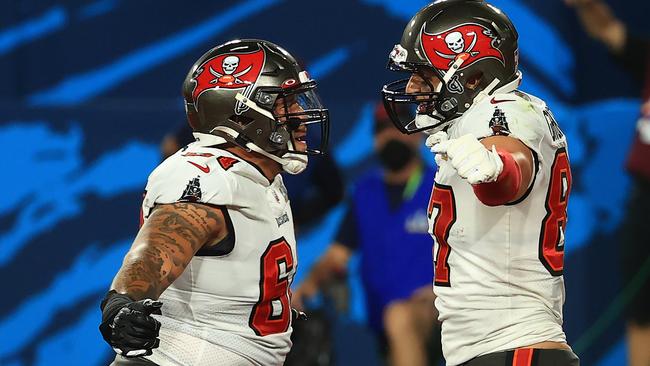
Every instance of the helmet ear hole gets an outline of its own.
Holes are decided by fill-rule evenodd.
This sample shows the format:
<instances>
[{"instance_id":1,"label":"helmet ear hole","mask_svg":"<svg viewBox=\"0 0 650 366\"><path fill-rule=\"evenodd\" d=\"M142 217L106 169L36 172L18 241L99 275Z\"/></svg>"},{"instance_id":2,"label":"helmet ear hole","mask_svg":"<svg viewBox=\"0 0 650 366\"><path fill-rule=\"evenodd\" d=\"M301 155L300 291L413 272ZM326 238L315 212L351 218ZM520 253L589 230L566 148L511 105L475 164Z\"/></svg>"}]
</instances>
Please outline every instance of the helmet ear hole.
<instances>
[{"instance_id":1,"label":"helmet ear hole","mask_svg":"<svg viewBox=\"0 0 650 366\"><path fill-rule=\"evenodd\" d=\"M476 71L476 72L469 76L466 80L465 85L468 89L473 90L477 89L482 83L483 76L483 72L479 70Z\"/></svg>"}]
</instances>

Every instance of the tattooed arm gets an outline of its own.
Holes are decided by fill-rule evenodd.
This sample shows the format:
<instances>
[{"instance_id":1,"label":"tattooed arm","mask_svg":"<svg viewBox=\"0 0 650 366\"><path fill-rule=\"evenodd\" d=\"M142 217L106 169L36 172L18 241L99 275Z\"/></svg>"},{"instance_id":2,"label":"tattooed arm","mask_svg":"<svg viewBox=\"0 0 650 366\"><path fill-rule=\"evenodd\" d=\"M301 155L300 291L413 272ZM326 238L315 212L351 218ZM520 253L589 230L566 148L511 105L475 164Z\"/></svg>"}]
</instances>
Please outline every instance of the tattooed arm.
<instances>
[{"instance_id":1,"label":"tattooed arm","mask_svg":"<svg viewBox=\"0 0 650 366\"><path fill-rule=\"evenodd\" d=\"M123 263L101 305L102 319L99 329L107 343L119 354L128 357L135 357L152 354L152 350L159 345L158 335L161 324L150 314L160 314L161 303L150 299L158 299L160 295L184 270L199 248L217 243L227 235L227 229L223 215L220 209L205 205L188 203L157 205L138 233L131 248L125 257Z\"/></svg>"},{"instance_id":2,"label":"tattooed arm","mask_svg":"<svg viewBox=\"0 0 650 366\"><path fill-rule=\"evenodd\" d=\"M201 247L215 243L227 236L227 230L222 212L217 208L201 204L187 203L176 203L157 206L142 227L136 237L132 246L124 259L122 266L113 281L111 288L120 294L124 294L135 300L139 300L147 298L156 299L174 280L180 276L194 255Z\"/></svg>"}]
</instances>

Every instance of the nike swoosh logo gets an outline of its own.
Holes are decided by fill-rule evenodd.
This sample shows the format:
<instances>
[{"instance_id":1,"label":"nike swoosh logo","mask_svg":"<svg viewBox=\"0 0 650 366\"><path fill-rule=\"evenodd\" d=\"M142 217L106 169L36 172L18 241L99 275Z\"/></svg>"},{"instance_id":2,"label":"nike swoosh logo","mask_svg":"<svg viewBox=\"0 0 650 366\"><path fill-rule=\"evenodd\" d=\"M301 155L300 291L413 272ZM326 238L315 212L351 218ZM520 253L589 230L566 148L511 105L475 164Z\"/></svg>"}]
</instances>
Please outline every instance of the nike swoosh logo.
<instances>
[{"instance_id":1,"label":"nike swoosh logo","mask_svg":"<svg viewBox=\"0 0 650 366\"><path fill-rule=\"evenodd\" d=\"M496 104L506 102L513 102L516 100L497 100L497 99L493 97L490 101L491 104Z\"/></svg>"},{"instance_id":2,"label":"nike swoosh logo","mask_svg":"<svg viewBox=\"0 0 650 366\"><path fill-rule=\"evenodd\" d=\"M196 167L202 171L207 174L208 173L210 172L210 168L206 165L207 166L202 166L193 162L189 161L187 162L189 163Z\"/></svg>"}]
</instances>

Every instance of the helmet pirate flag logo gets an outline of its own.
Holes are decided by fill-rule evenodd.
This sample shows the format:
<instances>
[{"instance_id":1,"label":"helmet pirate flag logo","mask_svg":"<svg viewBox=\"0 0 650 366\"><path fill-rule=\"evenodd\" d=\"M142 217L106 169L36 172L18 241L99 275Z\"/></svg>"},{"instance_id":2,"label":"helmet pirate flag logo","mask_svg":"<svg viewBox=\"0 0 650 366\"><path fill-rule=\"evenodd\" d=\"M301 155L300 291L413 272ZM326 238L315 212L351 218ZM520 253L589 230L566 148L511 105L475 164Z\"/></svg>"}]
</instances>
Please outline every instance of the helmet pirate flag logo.
<instances>
[{"instance_id":1,"label":"helmet pirate flag logo","mask_svg":"<svg viewBox=\"0 0 650 366\"><path fill-rule=\"evenodd\" d=\"M260 75L265 63L265 51L261 48L253 52L243 53L228 53L217 56L207 60L196 69L193 79L195 83L195 87L192 94L195 103L202 93L209 90L222 89L245 89L242 93L245 97L250 97L252 90ZM235 109L236 114L240 114L249 108L238 102Z\"/></svg>"},{"instance_id":2,"label":"helmet pirate flag logo","mask_svg":"<svg viewBox=\"0 0 650 366\"><path fill-rule=\"evenodd\" d=\"M431 34L424 31L426 24L422 27L421 38L421 42L427 58L434 67L440 70L448 70L458 56L466 54L467 58L463 63L461 69L466 67L474 63L479 60L487 58L494 58L498 60L502 63L506 63L503 54L495 47L499 41L490 29L478 24L464 24L436 34Z\"/></svg>"}]
</instances>

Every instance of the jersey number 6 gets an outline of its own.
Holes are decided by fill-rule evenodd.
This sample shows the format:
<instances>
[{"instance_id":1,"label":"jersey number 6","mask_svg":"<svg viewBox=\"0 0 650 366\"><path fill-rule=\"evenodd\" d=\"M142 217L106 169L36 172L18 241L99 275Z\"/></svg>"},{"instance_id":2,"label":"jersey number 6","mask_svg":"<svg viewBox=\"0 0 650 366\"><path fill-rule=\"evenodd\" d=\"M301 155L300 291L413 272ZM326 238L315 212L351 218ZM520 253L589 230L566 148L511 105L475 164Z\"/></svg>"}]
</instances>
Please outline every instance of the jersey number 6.
<instances>
[{"instance_id":1,"label":"jersey number 6","mask_svg":"<svg viewBox=\"0 0 650 366\"><path fill-rule=\"evenodd\" d=\"M259 300L253 307L249 321L249 325L258 336L265 336L278 333L286 332L289 326L291 313L289 299L290 276L293 270L294 262L291 248L284 238L280 238L271 242L261 257L260 288Z\"/></svg>"}]
</instances>

